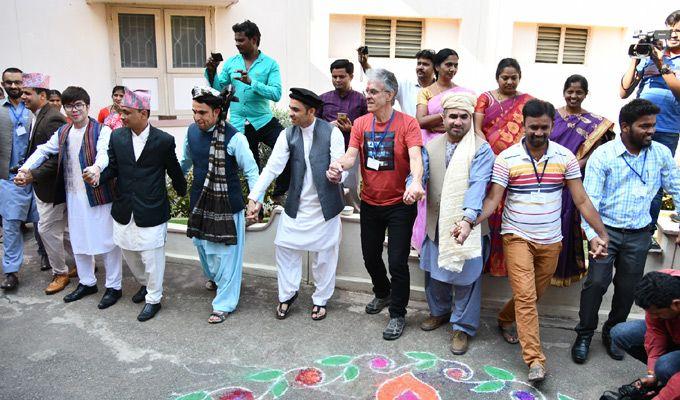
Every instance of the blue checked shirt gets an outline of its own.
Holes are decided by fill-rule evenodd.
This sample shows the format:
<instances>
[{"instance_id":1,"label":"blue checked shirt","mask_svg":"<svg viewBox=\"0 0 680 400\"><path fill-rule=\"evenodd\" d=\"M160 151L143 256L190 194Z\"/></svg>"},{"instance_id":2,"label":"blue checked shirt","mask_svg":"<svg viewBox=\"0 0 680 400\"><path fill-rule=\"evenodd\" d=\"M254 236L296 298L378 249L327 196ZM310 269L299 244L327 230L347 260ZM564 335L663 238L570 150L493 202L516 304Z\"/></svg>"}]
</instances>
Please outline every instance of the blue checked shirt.
<instances>
[{"instance_id":1,"label":"blue checked shirt","mask_svg":"<svg viewBox=\"0 0 680 400\"><path fill-rule=\"evenodd\" d=\"M584 184L585 189L604 224L611 227L627 229L639 229L651 224L650 205L660 187L671 194L676 204L680 204L680 171L667 147L656 142L636 156L627 151L621 140L619 136L616 139L604 144L595 150L587 162ZM582 226L589 241L598 235L582 217Z\"/></svg>"}]
</instances>

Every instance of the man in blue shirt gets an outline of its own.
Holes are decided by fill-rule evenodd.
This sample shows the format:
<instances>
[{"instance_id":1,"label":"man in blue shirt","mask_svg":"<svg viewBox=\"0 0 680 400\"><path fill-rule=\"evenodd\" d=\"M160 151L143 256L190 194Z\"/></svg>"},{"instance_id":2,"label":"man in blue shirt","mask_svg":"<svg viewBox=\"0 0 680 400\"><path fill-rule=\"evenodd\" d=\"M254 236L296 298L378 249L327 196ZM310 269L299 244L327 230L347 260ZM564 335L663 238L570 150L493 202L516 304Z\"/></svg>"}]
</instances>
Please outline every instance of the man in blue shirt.
<instances>
[{"instance_id":1,"label":"man in blue shirt","mask_svg":"<svg viewBox=\"0 0 680 400\"><path fill-rule=\"evenodd\" d=\"M217 74L218 61L211 56L206 63L206 78L210 81L210 77L215 76L210 85L221 92L227 85L233 85L235 89L235 94L239 101L232 104L230 111L230 123L240 132L245 134L258 167L262 168L259 156L258 145L262 142L272 149L279 135L284 128L273 115L270 108L270 101L279 101L281 97L281 79L278 63L259 50L261 34L256 24L248 20L232 26L235 42L239 54L231 57L225 61L221 71ZM272 196L275 203L282 203L282 198L288 189L289 181L289 165L276 180L276 185Z\"/></svg>"},{"instance_id":2,"label":"man in blue shirt","mask_svg":"<svg viewBox=\"0 0 680 400\"><path fill-rule=\"evenodd\" d=\"M628 98L638 86L637 97L651 101L661 109L656 119L656 133L652 136L652 140L661 143L670 149L674 157L680 135L680 10L676 10L668 16L665 22L668 29L672 31L671 38L667 40L665 49L661 50L655 47L649 58L641 63L639 58L632 58L628 69L621 80L620 94L621 98ZM654 233L662 199L661 189L654 198L650 209L651 217L651 229ZM652 249L660 250L658 244L652 237Z\"/></svg>"},{"instance_id":3,"label":"man in blue shirt","mask_svg":"<svg viewBox=\"0 0 680 400\"><path fill-rule=\"evenodd\" d=\"M680 204L680 172L669 149L665 146L652 140L655 133L656 118L660 111L659 107L645 99L635 99L621 109L619 119L621 134L614 140L602 145L593 152L586 167L584 187L594 206L600 214L609 236L608 255L600 259L589 258L588 274L581 292L579 315L579 322L576 327L577 337L572 349L572 359L578 364L586 361L591 339L598 324L598 313L603 297L612 281L613 271L616 267L616 274L613 278L614 290L610 313L602 328L602 339L609 355L618 361L624 357L622 351L611 344L610 330L617 324L626 321L634 299L632 295L636 284L642 278L651 237L649 205L661 187L671 194L676 204ZM589 241L597 234L584 219L582 226Z\"/></svg>"}]
</instances>

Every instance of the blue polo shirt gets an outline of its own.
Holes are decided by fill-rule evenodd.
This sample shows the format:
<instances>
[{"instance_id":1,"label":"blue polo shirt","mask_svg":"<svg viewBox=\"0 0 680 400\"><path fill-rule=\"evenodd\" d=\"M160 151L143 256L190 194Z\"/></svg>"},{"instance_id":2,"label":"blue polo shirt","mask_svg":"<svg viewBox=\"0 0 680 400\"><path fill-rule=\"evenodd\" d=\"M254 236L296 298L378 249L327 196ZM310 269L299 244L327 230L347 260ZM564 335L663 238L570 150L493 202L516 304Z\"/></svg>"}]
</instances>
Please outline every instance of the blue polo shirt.
<instances>
[{"instance_id":1,"label":"blue polo shirt","mask_svg":"<svg viewBox=\"0 0 680 400\"><path fill-rule=\"evenodd\" d=\"M660 107L661 111L657 116L656 132L680 133L680 99L675 97L661 75L651 59L647 59L645 63L638 64L637 71L642 77L638 90L638 98L646 99ZM667 53L663 57L663 63L669 66L676 76L680 79L680 55L670 57Z\"/></svg>"},{"instance_id":2,"label":"blue polo shirt","mask_svg":"<svg viewBox=\"0 0 680 400\"><path fill-rule=\"evenodd\" d=\"M251 64L250 69L246 68L244 59L241 54L230 57L223 63L221 71L215 77L212 87L220 91L227 85L232 84L235 88L235 94L239 101L230 104L230 122L238 131L243 132L247 120L257 131L268 123L273 117L270 107L270 101L278 102L281 97L281 77L278 63L273 59L260 52L257 59ZM247 70L252 83L248 85L234 78L241 75L236 70Z\"/></svg>"}]
</instances>

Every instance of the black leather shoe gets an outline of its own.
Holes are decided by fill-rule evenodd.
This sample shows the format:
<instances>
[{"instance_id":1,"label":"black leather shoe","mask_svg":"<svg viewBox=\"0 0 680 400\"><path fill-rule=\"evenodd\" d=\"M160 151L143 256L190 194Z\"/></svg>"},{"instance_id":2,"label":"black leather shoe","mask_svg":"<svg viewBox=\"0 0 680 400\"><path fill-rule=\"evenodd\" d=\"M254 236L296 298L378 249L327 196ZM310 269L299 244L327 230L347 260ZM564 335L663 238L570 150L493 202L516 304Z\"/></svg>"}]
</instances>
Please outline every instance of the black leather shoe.
<instances>
[{"instance_id":1,"label":"black leather shoe","mask_svg":"<svg viewBox=\"0 0 680 400\"><path fill-rule=\"evenodd\" d=\"M5 279L0 283L0 287L4 290L15 290L18 285L19 281L16 273L6 273L5 275Z\"/></svg>"},{"instance_id":2,"label":"black leather shoe","mask_svg":"<svg viewBox=\"0 0 680 400\"><path fill-rule=\"evenodd\" d=\"M98 289L96 285L91 286L87 286L79 283L76 289L71 293L67 295L62 299L67 303L79 300L88 295L94 294L98 292Z\"/></svg>"},{"instance_id":3,"label":"black leather shoe","mask_svg":"<svg viewBox=\"0 0 680 400\"><path fill-rule=\"evenodd\" d=\"M153 304L146 303L143 309L140 313L137 318L140 322L146 321L154 317L159 310L161 309L161 303Z\"/></svg>"},{"instance_id":4,"label":"black leather shoe","mask_svg":"<svg viewBox=\"0 0 680 400\"><path fill-rule=\"evenodd\" d=\"M571 356L573 361L578 364L583 364L587 359L592 337L578 335L571 349Z\"/></svg>"},{"instance_id":5,"label":"black leather shoe","mask_svg":"<svg viewBox=\"0 0 680 400\"><path fill-rule=\"evenodd\" d=\"M147 287L142 285L136 294L132 296L132 302L135 303L140 303L144 301L147 293Z\"/></svg>"},{"instance_id":6,"label":"black leather shoe","mask_svg":"<svg viewBox=\"0 0 680 400\"><path fill-rule=\"evenodd\" d=\"M612 343L611 336L603 333L602 338L603 345L605 346L608 355L613 359L618 361L623 360L624 354L622 350L618 348L615 344Z\"/></svg>"},{"instance_id":7,"label":"black leather shoe","mask_svg":"<svg viewBox=\"0 0 680 400\"><path fill-rule=\"evenodd\" d=\"M42 255L41 257L41 261L40 270L42 271L46 271L51 269L51 266L48 258L47 255Z\"/></svg>"},{"instance_id":8,"label":"black leather shoe","mask_svg":"<svg viewBox=\"0 0 680 400\"><path fill-rule=\"evenodd\" d=\"M113 305L121 298L122 294L122 290L120 289L117 290L112 288L107 288L101 300L98 305L98 309L105 309Z\"/></svg>"}]
</instances>

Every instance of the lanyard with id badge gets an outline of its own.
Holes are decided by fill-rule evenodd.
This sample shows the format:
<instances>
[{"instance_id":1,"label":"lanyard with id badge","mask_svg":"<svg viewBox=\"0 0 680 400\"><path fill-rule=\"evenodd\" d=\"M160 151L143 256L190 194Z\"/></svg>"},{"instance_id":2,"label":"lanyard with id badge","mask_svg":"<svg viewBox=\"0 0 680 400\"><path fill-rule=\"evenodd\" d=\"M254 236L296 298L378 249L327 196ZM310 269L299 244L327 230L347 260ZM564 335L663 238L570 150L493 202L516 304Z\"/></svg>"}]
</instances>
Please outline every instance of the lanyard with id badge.
<instances>
[{"instance_id":1,"label":"lanyard with id badge","mask_svg":"<svg viewBox=\"0 0 680 400\"><path fill-rule=\"evenodd\" d=\"M625 157L625 153L622 157L624 161L634 174L639 178L643 185L635 185L634 194L638 197L645 197L648 191L646 185L646 181L643 177L645 174L645 169L646 161L649 150L645 150L643 160L641 172L639 172L635 169L632 166Z\"/></svg>"},{"instance_id":2,"label":"lanyard with id badge","mask_svg":"<svg viewBox=\"0 0 680 400\"><path fill-rule=\"evenodd\" d=\"M546 203L545 193L541 193L541 182L545 174L548 162L548 160L546 157L541 175L539 176L537 168L533 158L526 147L524 146L528 156L530 158L535 175L538 185L538 190L535 192L531 192L530 199L531 203L538 204L542 204Z\"/></svg>"},{"instance_id":3,"label":"lanyard with id badge","mask_svg":"<svg viewBox=\"0 0 680 400\"><path fill-rule=\"evenodd\" d=\"M389 129L395 116L395 112L393 111L390 118L380 139L376 145L375 137L375 133L376 118L374 115L372 122L372 128L371 137L372 149L369 149L368 153L367 164L367 168L378 171L382 163L377 159L377 154L381 147L383 142L389 131Z\"/></svg>"},{"instance_id":4,"label":"lanyard with id badge","mask_svg":"<svg viewBox=\"0 0 680 400\"><path fill-rule=\"evenodd\" d=\"M10 106L9 108L15 119L14 126L15 131L17 136L21 136L27 133L26 129L23 124L22 119L23 114L25 110L25 104L21 102L19 109L18 115L15 111L14 107Z\"/></svg>"}]
</instances>

